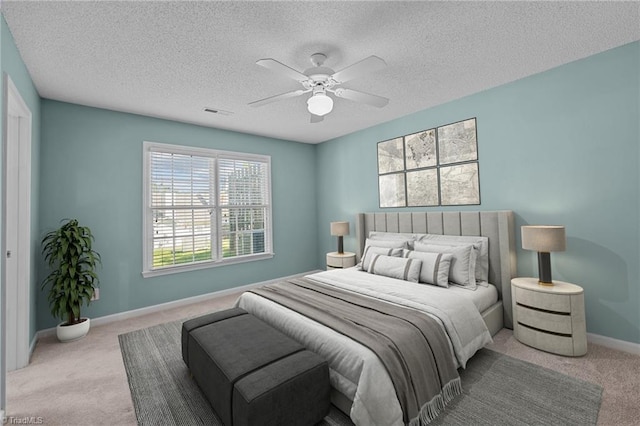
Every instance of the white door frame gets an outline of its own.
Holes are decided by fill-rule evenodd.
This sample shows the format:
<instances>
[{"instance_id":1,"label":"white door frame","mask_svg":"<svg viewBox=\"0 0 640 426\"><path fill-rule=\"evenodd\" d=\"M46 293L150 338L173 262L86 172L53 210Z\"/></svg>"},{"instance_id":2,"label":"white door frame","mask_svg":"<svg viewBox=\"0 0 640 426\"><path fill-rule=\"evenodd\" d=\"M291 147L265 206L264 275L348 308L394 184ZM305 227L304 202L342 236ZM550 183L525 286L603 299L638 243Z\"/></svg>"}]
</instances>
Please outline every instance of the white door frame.
<instances>
[{"instance_id":1,"label":"white door frame","mask_svg":"<svg viewBox=\"0 0 640 426\"><path fill-rule=\"evenodd\" d=\"M3 169L2 192L3 208L0 257L2 261L1 288L2 292L0 314L2 318L0 365L2 377L0 381L0 410L6 411L5 373L28 365L30 352L29 332L30 314L31 260L31 144L32 114L10 77L5 72L3 81L4 85L3 150ZM8 161L17 161L18 170L17 188L7 189ZM12 266L17 269L17 281L11 283L7 282L7 257L9 250L16 261ZM9 203L17 203L18 212L17 223L9 224L6 220ZM8 226L17 226L17 247L8 247L7 230ZM11 351L10 357L6 355ZM6 328L11 324L11 329ZM7 198L12 196L13 200ZM12 158L8 158L8 153Z\"/></svg>"}]
</instances>

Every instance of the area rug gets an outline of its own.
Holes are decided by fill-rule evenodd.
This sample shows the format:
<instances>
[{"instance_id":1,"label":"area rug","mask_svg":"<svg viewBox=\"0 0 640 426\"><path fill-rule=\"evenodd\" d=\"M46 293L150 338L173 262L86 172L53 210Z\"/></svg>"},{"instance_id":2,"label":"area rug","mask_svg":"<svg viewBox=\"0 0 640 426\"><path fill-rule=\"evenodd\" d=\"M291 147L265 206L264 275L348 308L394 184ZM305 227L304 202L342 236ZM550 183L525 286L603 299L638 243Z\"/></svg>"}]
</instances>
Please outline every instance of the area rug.
<instances>
[{"instance_id":1,"label":"area rug","mask_svg":"<svg viewBox=\"0 0 640 426\"><path fill-rule=\"evenodd\" d=\"M600 386L573 378L551 370L483 348L468 363L466 369L460 371L463 389L463 394L454 399L431 425L596 425L600 406L602 390ZM119 340L137 419L139 425L223 425L190 375L182 359L180 337L182 321L176 321L120 335ZM337 409L333 407L321 426L333 426L352 425L350 419Z\"/></svg>"}]
</instances>

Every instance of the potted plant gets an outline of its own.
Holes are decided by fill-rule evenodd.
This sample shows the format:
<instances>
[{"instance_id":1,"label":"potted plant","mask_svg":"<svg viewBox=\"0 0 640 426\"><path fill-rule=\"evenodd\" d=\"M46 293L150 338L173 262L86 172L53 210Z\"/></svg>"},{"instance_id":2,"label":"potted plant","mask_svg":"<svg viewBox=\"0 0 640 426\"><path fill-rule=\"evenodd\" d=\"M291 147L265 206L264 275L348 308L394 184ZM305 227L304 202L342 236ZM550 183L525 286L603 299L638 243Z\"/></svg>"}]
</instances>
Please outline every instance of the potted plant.
<instances>
[{"instance_id":1,"label":"potted plant","mask_svg":"<svg viewBox=\"0 0 640 426\"><path fill-rule=\"evenodd\" d=\"M81 318L80 309L83 303L89 304L99 283L98 277L95 271L97 264L101 263L100 255L92 249L93 235L88 227L80 226L76 219L67 219L60 228L46 234L42 240L44 259L52 270L42 283L42 288L50 286L48 298L52 315L64 321L57 326L57 336L60 341L65 342L80 339L88 333L90 325L90 318Z\"/></svg>"}]
</instances>

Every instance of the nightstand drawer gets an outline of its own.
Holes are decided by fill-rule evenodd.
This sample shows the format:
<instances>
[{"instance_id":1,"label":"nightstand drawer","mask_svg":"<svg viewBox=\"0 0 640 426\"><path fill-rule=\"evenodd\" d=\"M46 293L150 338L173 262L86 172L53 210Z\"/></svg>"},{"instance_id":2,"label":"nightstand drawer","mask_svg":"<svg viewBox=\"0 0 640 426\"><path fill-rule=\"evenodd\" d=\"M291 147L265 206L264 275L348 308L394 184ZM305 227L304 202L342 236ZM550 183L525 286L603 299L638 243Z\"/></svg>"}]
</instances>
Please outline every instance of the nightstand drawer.
<instances>
[{"instance_id":1,"label":"nightstand drawer","mask_svg":"<svg viewBox=\"0 0 640 426\"><path fill-rule=\"evenodd\" d=\"M515 316L520 324L526 325L550 332L572 335L572 319L570 315L563 315L546 312L528 308L520 305L516 305L516 311Z\"/></svg>"},{"instance_id":2,"label":"nightstand drawer","mask_svg":"<svg viewBox=\"0 0 640 426\"><path fill-rule=\"evenodd\" d=\"M338 268L342 268L343 266L343 259L339 257L327 256L326 260L327 262L327 266L329 267Z\"/></svg>"},{"instance_id":3,"label":"nightstand drawer","mask_svg":"<svg viewBox=\"0 0 640 426\"><path fill-rule=\"evenodd\" d=\"M515 290L515 300L517 304L525 305L530 307L542 309L549 311L557 312L570 313L571 311L571 301L569 296L532 291L516 287Z\"/></svg>"},{"instance_id":4,"label":"nightstand drawer","mask_svg":"<svg viewBox=\"0 0 640 426\"><path fill-rule=\"evenodd\" d=\"M520 325L513 330L517 339L523 343L539 349L558 354L570 356L574 356L578 354L574 350L574 340L570 337L561 336L538 331L530 328L524 325Z\"/></svg>"},{"instance_id":5,"label":"nightstand drawer","mask_svg":"<svg viewBox=\"0 0 640 426\"><path fill-rule=\"evenodd\" d=\"M355 266L355 253L347 252L341 253L334 252L326 254L326 261L327 269L337 269L346 268L350 267Z\"/></svg>"}]
</instances>

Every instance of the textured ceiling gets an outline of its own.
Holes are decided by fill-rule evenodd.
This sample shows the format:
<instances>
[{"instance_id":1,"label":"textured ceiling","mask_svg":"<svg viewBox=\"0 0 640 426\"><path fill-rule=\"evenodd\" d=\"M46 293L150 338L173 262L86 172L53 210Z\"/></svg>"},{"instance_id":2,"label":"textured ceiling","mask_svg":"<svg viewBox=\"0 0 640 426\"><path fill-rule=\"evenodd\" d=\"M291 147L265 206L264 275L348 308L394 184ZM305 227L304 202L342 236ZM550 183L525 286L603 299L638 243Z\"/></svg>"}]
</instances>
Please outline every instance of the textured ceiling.
<instances>
[{"instance_id":1,"label":"textured ceiling","mask_svg":"<svg viewBox=\"0 0 640 426\"><path fill-rule=\"evenodd\" d=\"M213 2L29 2L3 0L1 8L40 96L46 98L249 133L309 143L321 142L499 85L640 39L640 2ZM300 88L299 83L254 64L260 58L273 58L301 71L310 67L309 56L318 51L328 56L325 66L338 70L373 54L386 60L387 68L344 83L345 87L388 97L389 104L381 109L337 98L333 111L320 123L310 124L304 96L252 109L247 103ZM204 107L232 111L232 115L216 115L203 112Z\"/></svg>"}]
</instances>

